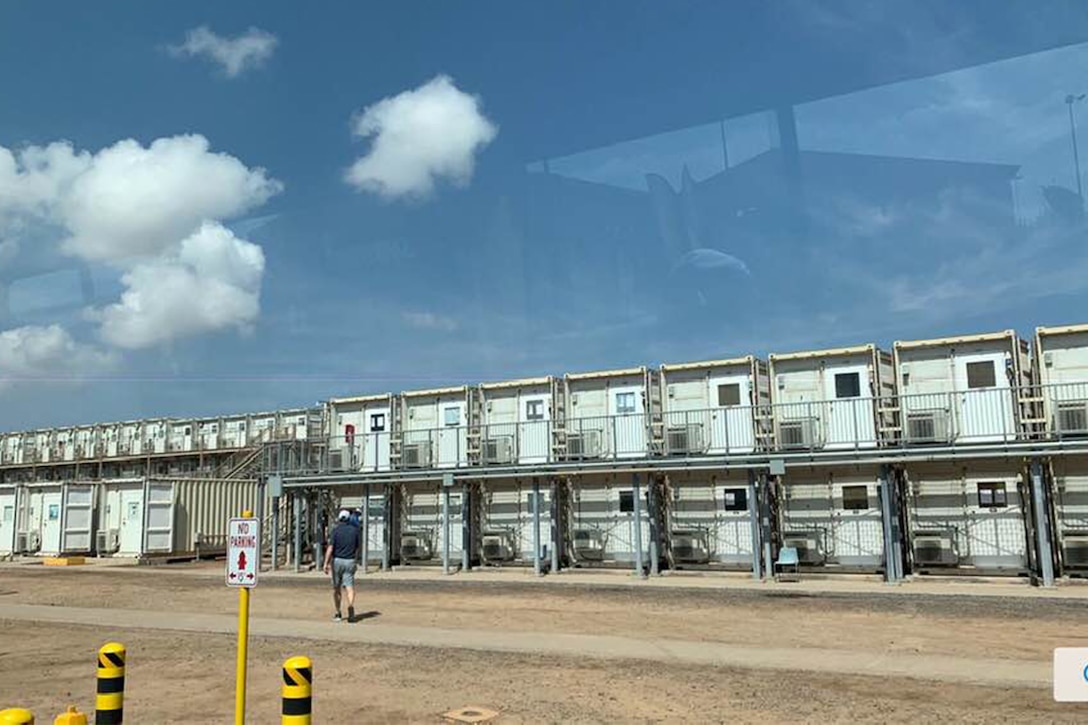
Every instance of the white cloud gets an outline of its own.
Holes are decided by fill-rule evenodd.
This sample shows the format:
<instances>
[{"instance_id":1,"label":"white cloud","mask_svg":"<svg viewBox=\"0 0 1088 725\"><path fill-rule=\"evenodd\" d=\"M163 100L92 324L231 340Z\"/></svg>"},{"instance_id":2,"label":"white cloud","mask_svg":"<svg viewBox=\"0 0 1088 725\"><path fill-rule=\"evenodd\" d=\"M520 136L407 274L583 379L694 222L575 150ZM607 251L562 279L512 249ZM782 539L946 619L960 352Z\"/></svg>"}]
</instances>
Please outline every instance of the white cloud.
<instances>
[{"instance_id":1,"label":"white cloud","mask_svg":"<svg viewBox=\"0 0 1088 725\"><path fill-rule=\"evenodd\" d=\"M403 312L402 319L410 326L419 329L443 331L444 332L452 332L458 329L459 325L457 321L451 318L429 312Z\"/></svg>"},{"instance_id":2,"label":"white cloud","mask_svg":"<svg viewBox=\"0 0 1088 725\"><path fill-rule=\"evenodd\" d=\"M441 75L419 87L382 100L366 108L354 120L353 133L360 138L374 137L369 153L357 160L345 174L345 180L359 190L377 193L385 197L424 196L430 193L439 179L446 179L457 185L467 185L473 174L476 154L494 139L498 128L481 113L480 99L458 89L449 77Z\"/></svg>"},{"instance_id":3,"label":"white cloud","mask_svg":"<svg viewBox=\"0 0 1088 725\"><path fill-rule=\"evenodd\" d=\"M122 277L126 289L119 302L91 313L91 318L102 323L102 336L109 343L118 347L132 349L144 348L204 333L231 328L246 329L256 321L260 307L259 298L265 257L259 246L238 238L221 224L208 222L181 243L176 253L135 265Z\"/></svg>"},{"instance_id":4,"label":"white cloud","mask_svg":"<svg viewBox=\"0 0 1088 725\"><path fill-rule=\"evenodd\" d=\"M91 346L76 342L65 329L58 325L21 327L0 332L0 389L15 382L24 382L28 380L75 379L107 370L114 366L117 361L115 356Z\"/></svg>"},{"instance_id":5,"label":"white cloud","mask_svg":"<svg viewBox=\"0 0 1088 725\"><path fill-rule=\"evenodd\" d=\"M237 77L247 70L262 66L272 55L278 43L277 37L266 31L252 27L242 34L232 38L218 35L204 25L188 32L184 43L169 49L176 56L202 57L219 65L227 77L233 78Z\"/></svg>"}]
</instances>

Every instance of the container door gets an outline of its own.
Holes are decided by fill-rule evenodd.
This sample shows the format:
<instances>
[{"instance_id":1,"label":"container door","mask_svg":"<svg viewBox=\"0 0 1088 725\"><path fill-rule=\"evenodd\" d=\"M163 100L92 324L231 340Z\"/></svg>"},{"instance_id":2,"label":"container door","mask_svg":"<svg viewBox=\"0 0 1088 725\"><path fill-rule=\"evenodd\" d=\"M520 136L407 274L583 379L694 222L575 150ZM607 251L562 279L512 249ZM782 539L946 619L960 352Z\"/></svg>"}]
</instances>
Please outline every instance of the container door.
<instances>
[{"instance_id":1,"label":"container door","mask_svg":"<svg viewBox=\"0 0 1088 725\"><path fill-rule=\"evenodd\" d=\"M751 404L751 385L749 375L742 373L737 374L713 376L709 380L708 399L711 405L710 430L703 433L710 438L704 441L708 446L708 452L715 454L752 452L754 448L753 410Z\"/></svg>"},{"instance_id":2,"label":"container door","mask_svg":"<svg viewBox=\"0 0 1088 725\"><path fill-rule=\"evenodd\" d=\"M53 491L42 491L40 498L40 513L41 553L46 554L58 554L61 549L62 513L63 496L59 490Z\"/></svg>"},{"instance_id":3,"label":"container door","mask_svg":"<svg viewBox=\"0 0 1088 725\"><path fill-rule=\"evenodd\" d=\"M144 533L141 553L171 553L174 549L174 484L167 482L159 482L147 481L143 493L143 499L145 503Z\"/></svg>"},{"instance_id":4,"label":"container door","mask_svg":"<svg viewBox=\"0 0 1088 725\"><path fill-rule=\"evenodd\" d=\"M548 462L551 443L549 395L545 394L520 397L520 424L517 438L518 452L518 461L523 464Z\"/></svg>"},{"instance_id":5,"label":"container door","mask_svg":"<svg viewBox=\"0 0 1088 725\"><path fill-rule=\"evenodd\" d=\"M874 446L876 441L871 394L869 390L869 377L868 366L863 363L830 367L824 373L826 419L824 423L824 448L845 448Z\"/></svg>"},{"instance_id":6,"label":"container door","mask_svg":"<svg viewBox=\"0 0 1088 725\"><path fill-rule=\"evenodd\" d=\"M998 568L1019 569L1026 566L1026 542L1023 518L1025 513L1015 480L995 478L989 481L977 481L973 488L968 485L968 522L967 541L969 548L970 563L981 568Z\"/></svg>"},{"instance_id":7,"label":"container door","mask_svg":"<svg viewBox=\"0 0 1088 725\"><path fill-rule=\"evenodd\" d=\"M364 423L366 432L363 450L363 470L370 471L387 471L390 467L390 426L391 410L387 407L367 409Z\"/></svg>"},{"instance_id":8,"label":"container door","mask_svg":"<svg viewBox=\"0 0 1088 725\"><path fill-rule=\"evenodd\" d=\"M142 551L144 515L144 491L142 486L132 485L120 489L118 496L120 511L118 553L122 555L133 556L139 556Z\"/></svg>"},{"instance_id":9,"label":"container door","mask_svg":"<svg viewBox=\"0 0 1088 725\"><path fill-rule=\"evenodd\" d=\"M960 392L960 412L957 440L973 442L996 441L1015 435L1011 393L1005 369L1005 357L1001 352L985 355L974 355L957 358L955 362L956 387Z\"/></svg>"},{"instance_id":10,"label":"container door","mask_svg":"<svg viewBox=\"0 0 1088 725\"><path fill-rule=\"evenodd\" d=\"M641 385L615 387L610 390L609 405L611 442L610 454L616 457L638 458L646 455L645 417L642 412L644 408L644 393Z\"/></svg>"},{"instance_id":11,"label":"container door","mask_svg":"<svg viewBox=\"0 0 1088 725\"><path fill-rule=\"evenodd\" d=\"M438 445L437 466L442 467L454 467L467 461L467 431L465 427L465 415L466 405L464 401L447 401L439 404L440 426L438 433Z\"/></svg>"},{"instance_id":12,"label":"container door","mask_svg":"<svg viewBox=\"0 0 1088 725\"><path fill-rule=\"evenodd\" d=\"M0 554L10 554L14 549L16 530L16 503L17 490L14 486L0 489Z\"/></svg>"},{"instance_id":13,"label":"container door","mask_svg":"<svg viewBox=\"0 0 1088 725\"><path fill-rule=\"evenodd\" d=\"M719 486L719 494L715 503L717 524L714 539L708 542L715 560L726 563L743 563L750 564L752 552L752 535L747 486Z\"/></svg>"},{"instance_id":14,"label":"container door","mask_svg":"<svg viewBox=\"0 0 1088 725\"><path fill-rule=\"evenodd\" d=\"M92 547L93 491L92 485L80 484L68 484L63 488L63 536L59 550L65 553L85 553L90 551Z\"/></svg>"},{"instance_id":15,"label":"container door","mask_svg":"<svg viewBox=\"0 0 1088 725\"><path fill-rule=\"evenodd\" d=\"M875 484L858 483L836 485L834 519L830 547L834 554L834 563L850 566L880 566L883 553L883 529L880 506Z\"/></svg>"},{"instance_id":16,"label":"container door","mask_svg":"<svg viewBox=\"0 0 1088 725\"><path fill-rule=\"evenodd\" d=\"M519 558L530 563L533 561L534 505L534 493L531 486L521 490L519 503L521 524L519 533L520 537ZM548 487L542 485L539 496L540 514L540 534L538 555L543 556L545 551L550 551L549 547L551 535L551 514L550 491Z\"/></svg>"}]
</instances>

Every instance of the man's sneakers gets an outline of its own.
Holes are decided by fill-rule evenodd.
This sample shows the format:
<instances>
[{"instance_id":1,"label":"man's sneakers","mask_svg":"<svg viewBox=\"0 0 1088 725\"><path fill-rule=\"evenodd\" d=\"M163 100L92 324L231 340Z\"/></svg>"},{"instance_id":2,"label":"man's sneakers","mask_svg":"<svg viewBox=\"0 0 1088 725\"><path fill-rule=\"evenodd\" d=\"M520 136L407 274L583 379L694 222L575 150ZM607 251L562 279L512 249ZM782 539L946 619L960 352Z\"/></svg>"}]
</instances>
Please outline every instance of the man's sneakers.
<instances>
[{"instance_id":1,"label":"man's sneakers","mask_svg":"<svg viewBox=\"0 0 1088 725\"><path fill-rule=\"evenodd\" d=\"M334 616L333 619L334 622L340 622L342 621L342 617L341 612L337 611Z\"/></svg>"},{"instance_id":2,"label":"man's sneakers","mask_svg":"<svg viewBox=\"0 0 1088 725\"><path fill-rule=\"evenodd\" d=\"M348 623L355 623L355 611L353 607L348 607Z\"/></svg>"}]
</instances>

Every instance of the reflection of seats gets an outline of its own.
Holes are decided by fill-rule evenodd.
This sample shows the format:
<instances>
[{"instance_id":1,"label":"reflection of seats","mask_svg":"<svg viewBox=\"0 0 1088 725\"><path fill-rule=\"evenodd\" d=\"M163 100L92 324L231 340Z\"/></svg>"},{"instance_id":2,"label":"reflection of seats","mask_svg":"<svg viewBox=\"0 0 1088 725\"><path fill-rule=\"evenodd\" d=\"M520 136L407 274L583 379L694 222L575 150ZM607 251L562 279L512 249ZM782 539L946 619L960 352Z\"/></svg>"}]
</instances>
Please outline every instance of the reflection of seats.
<instances>
[{"instance_id":1,"label":"reflection of seats","mask_svg":"<svg viewBox=\"0 0 1088 725\"><path fill-rule=\"evenodd\" d=\"M787 546L780 549L777 561L775 563L775 578L779 581L798 581L800 578L799 567L799 558L797 549L791 546Z\"/></svg>"}]
</instances>

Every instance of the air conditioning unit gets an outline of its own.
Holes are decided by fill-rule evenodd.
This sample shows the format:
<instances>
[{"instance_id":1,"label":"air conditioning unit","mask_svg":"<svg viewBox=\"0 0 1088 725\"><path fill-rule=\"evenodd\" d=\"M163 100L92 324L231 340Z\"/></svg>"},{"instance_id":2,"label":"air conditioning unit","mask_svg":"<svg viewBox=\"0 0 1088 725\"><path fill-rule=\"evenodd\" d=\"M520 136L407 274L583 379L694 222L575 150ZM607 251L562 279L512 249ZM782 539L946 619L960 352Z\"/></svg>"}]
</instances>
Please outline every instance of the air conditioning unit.
<instances>
[{"instance_id":1,"label":"air conditioning unit","mask_svg":"<svg viewBox=\"0 0 1088 725\"><path fill-rule=\"evenodd\" d=\"M23 553L33 554L39 552L41 549L41 536L39 531L29 531L22 535L25 537L22 549Z\"/></svg>"},{"instance_id":2,"label":"air conditioning unit","mask_svg":"<svg viewBox=\"0 0 1088 725\"><path fill-rule=\"evenodd\" d=\"M573 552L576 559L583 560L601 561L604 557L604 543L602 534L595 530L583 529L573 531Z\"/></svg>"},{"instance_id":3,"label":"air conditioning unit","mask_svg":"<svg viewBox=\"0 0 1088 725\"><path fill-rule=\"evenodd\" d=\"M672 531L671 546L674 560L678 563L695 564L706 564L710 559L705 533L696 531Z\"/></svg>"},{"instance_id":4,"label":"air conditioning unit","mask_svg":"<svg viewBox=\"0 0 1088 725\"><path fill-rule=\"evenodd\" d=\"M601 431L595 430L587 430L576 433L567 434L567 454L569 458L573 458L582 459L599 457L601 453Z\"/></svg>"},{"instance_id":5,"label":"air conditioning unit","mask_svg":"<svg viewBox=\"0 0 1088 725\"><path fill-rule=\"evenodd\" d=\"M345 470L344 463L344 450L328 450L328 467L330 471L341 471Z\"/></svg>"},{"instance_id":6,"label":"air conditioning unit","mask_svg":"<svg viewBox=\"0 0 1088 725\"><path fill-rule=\"evenodd\" d=\"M914 563L919 566L954 566L960 561L956 549L954 532L945 531L938 532L916 532L913 536Z\"/></svg>"},{"instance_id":7,"label":"air conditioning unit","mask_svg":"<svg viewBox=\"0 0 1088 725\"><path fill-rule=\"evenodd\" d=\"M16 534L13 553L18 554L27 553L28 537L28 532L17 532Z\"/></svg>"},{"instance_id":8,"label":"air conditioning unit","mask_svg":"<svg viewBox=\"0 0 1088 725\"><path fill-rule=\"evenodd\" d=\"M702 430L702 426L697 424L691 424L682 426L668 427L666 434L667 453L674 455L700 453L704 450Z\"/></svg>"},{"instance_id":9,"label":"air conditioning unit","mask_svg":"<svg viewBox=\"0 0 1088 725\"><path fill-rule=\"evenodd\" d=\"M431 448L429 442L408 443L403 446L403 465L408 468L424 468L429 466L431 462Z\"/></svg>"},{"instance_id":10,"label":"air conditioning unit","mask_svg":"<svg viewBox=\"0 0 1088 725\"><path fill-rule=\"evenodd\" d=\"M1062 542L1063 560L1066 566L1072 568L1084 568L1088 567L1088 533L1083 532L1063 534Z\"/></svg>"},{"instance_id":11,"label":"air conditioning unit","mask_svg":"<svg viewBox=\"0 0 1088 725\"><path fill-rule=\"evenodd\" d=\"M816 418L804 418L779 422L779 447L783 449L808 449L817 445L816 431L818 422Z\"/></svg>"},{"instance_id":12,"label":"air conditioning unit","mask_svg":"<svg viewBox=\"0 0 1088 725\"><path fill-rule=\"evenodd\" d=\"M402 560L409 561L422 561L431 559L433 551L429 537L426 534L418 532L413 533L408 532L401 534L400 547L400 555Z\"/></svg>"},{"instance_id":13,"label":"air conditioning unit","mask_svg":"<svg viewBox=\"0 0 1088 725\"><path fill-rule=\"evenodd\" d=\"M494 464L502 464L514 462L514 442L512 436L499 436L501 437L490 438L485 440L483 450L485 463Z\"/></svg>"},{"instance_id":14,"label":"air conditioning unit","mask_svg":"<svg viewBox=\"0 0 1088 725\"><path fill-rule=\"evenodd\" d=\"M503 532L493 532L484 534L482 541L482 558L489 563L498 563L512 561L515 557L514 545L510 534Z\"/></svg>"},{"instance_id":15,"label":"air conditioning unit","mask_svg":"<svg viewBox=\"0 0 1088 725\"><path fill-rule=\"evenodd\" d=\"M1083 400L1058 402L1055 418L1055 427L1058 432L1065 434L1088 434L1088 401Z\"/></svg>"},{"instance_id":16,"label":"air conditioning unit","mask_svg":"<svg viewBox=\"0 0 1088 725\"><path fill-rule=\"evenodd\" d=\"M819 533L812 533L789 533L784 535L782 546L794 548L797 552L799 564L821 565L826 561Z\"/></svg>"},{"instance_id":17,"label":"air conditioning unit","mask_svg":"<svg viewBox=\"0 0 1088 725\"><path fill-rule=\"evenodd\" d=\"M912 443L926 443L947 442L949 437L948 414L943 408L934 410L915 411L907 413L907 442Z\"/></svg>"},{"instance_id":18,"label":"air conditioning unit","mask_svg":"<svg viewBox=\"0 0 1088 725\"><path fill-rule=\"evenodd\" d=\"M100 530L96 532L96 553L100 556L114 554L119 550L119 531L115 529L109 529L107 530Z\"/></svg>"}]
</instances>

